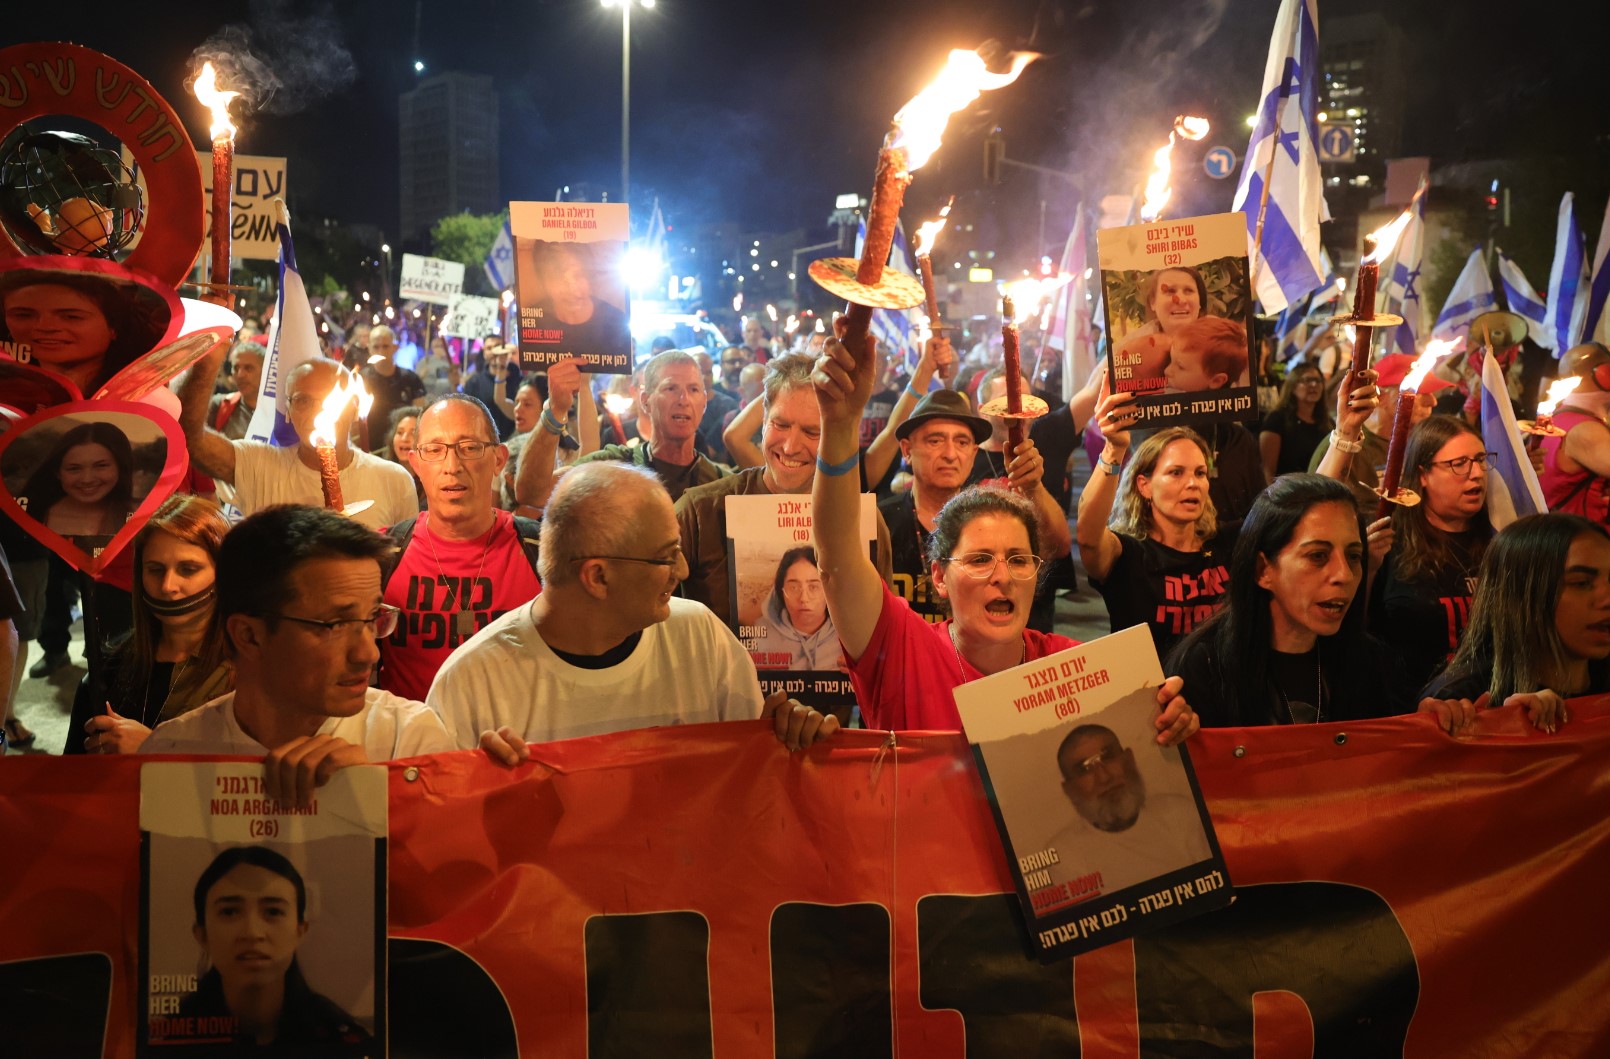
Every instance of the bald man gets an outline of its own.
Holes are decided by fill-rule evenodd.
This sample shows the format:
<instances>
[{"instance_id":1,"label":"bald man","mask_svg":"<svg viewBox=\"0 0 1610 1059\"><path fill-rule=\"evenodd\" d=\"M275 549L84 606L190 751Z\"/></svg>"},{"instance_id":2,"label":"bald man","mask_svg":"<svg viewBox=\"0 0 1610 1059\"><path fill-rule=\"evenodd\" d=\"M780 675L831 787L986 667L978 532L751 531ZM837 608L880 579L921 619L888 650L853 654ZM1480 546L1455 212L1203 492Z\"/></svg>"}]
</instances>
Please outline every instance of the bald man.
<instances>
[{"instance_id":1,"label":"bald man","mask_svg":"<svg viewBox=\"0 0 1610 1059\"><path fill-rule=\"evenodd\" d=\"M207 424L209 400L224 352L218 351L193 366L180 391L182 423L194 468L235 489L237 507L247 516L275 504L292 503L318 507L323 506L319 457L311 441L314 420L322 404L345 371L337 362L321 358L303 363L292 371L285 382L288 414L299 441L296 446L281 447L248 440L230 440ZM401 466L350 446L348 441L357 409L351 402L336 427L336 453L343 499L348 504L370 499L374 504L353 516L359 522L377 529L413 518L420 509L411 474Z\"/></svg>"},{"instance_id":2,"label":"bald man","mask_svg":"<svg viewBox=\"0 0 1610 1059\"><path fill-rule=\"evenodd\" d=\"M369 355L360 372L366 388L375 400L366 421L370 428L367 448L373 453L386 446L391 441L386 429L392 414L397 408L409 405L422 408L427 404L427 391L422 379L414 371L396 366L395 355L398 345L395 331L387 325L377 325L370 328L368 345Z\"/></svg>"}]
</instances>

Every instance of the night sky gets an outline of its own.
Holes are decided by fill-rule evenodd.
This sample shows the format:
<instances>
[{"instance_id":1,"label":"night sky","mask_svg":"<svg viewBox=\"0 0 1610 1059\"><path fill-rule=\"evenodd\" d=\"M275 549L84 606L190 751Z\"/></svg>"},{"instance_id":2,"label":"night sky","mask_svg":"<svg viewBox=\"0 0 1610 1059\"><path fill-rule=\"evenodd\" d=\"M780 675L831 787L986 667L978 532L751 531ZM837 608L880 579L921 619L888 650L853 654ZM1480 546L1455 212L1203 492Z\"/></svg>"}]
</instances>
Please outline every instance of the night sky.
<instances>
[{"instance_id":1,"label":"night sky","mask_svg":"<svg viewBox=\"0 0 1610 1059\"><path fill-rule=\"evenodd\" d=\"M938 69L946 50L993 39L1046 54L1020 80L953 121L946 146L918 179L907 202L920 211L952 191L1002 220L1002 239L1022 238L1047 198L1050 230L1064 232L1079 193L1072 184L1014 173L1003 188L981 189L981 136L999 123L1012 158L1074 172L1090 198L1133 186L1176 113L1203 113L1217 125L1209 141L1244 151L1275 11L1275 0L1183 0L1164 4L1117 0L758 0L663 0L633 17L633 200L644 208L656 194L673 224L735 220L748 231L822 225L838 192L868 192L875 152L890 115ZM87 3L65 16L66 5L10 3L2 40L68 39L106 51L151 79L205 142L204 117L182 85L196 46L228 25L252 27L258 40L296 57L350 51L357 78L334 90L287 88L269 105L296 113L245 115L239 150L288 157L294 205L302 212L397 230L397 93L412 84L415 51L430 69L491 73L501 95L503 196L546 200L563 183L615 187L619 173L620 15L592 0L387 0L175 3ZM1515 4L1406 0L1388 7L1410 38L1411 98L1403 154L1430 154L1437 161L1544 153L1603 163L1610 121L1586 27L1524 22ZM1193 157L1177 181L1176 215L1227 209L1234 182L1202 178ZM274 40L262 28L299 23L313 36L300 44ZM1321 37L1327 16L1377 8L1372 0L1320 4Z\"/></svg>"}]
</instances>

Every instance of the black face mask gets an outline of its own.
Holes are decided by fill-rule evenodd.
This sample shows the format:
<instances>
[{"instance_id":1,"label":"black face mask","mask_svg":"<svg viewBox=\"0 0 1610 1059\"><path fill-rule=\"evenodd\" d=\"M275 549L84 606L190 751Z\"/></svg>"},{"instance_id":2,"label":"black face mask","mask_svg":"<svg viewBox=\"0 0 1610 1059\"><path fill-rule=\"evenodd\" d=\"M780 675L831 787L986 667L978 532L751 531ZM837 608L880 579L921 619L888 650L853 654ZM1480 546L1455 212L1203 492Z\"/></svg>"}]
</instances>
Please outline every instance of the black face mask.
<instances>
[{"instance_id":1,"label":"black face mask","mask_svg":"<svg viewBox=\"0 0 1610 1059\"><path fill-rule=\"evenodd\" d=\"M187 615L212 604L216 594L216 583L199 592L176 600L159 600L148 594L141 584L141 596L144 603L155 615L162 617L170 617Z\"/></svg>"}]
</instances>

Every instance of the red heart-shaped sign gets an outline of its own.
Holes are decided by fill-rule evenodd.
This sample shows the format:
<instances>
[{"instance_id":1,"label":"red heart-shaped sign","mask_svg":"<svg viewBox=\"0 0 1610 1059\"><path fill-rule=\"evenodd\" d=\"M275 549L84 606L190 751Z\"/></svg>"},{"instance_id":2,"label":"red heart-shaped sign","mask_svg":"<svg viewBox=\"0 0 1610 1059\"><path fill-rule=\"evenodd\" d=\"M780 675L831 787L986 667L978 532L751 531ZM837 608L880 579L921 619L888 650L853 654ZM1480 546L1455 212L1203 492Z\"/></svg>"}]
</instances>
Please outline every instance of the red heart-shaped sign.
<instances>
[{"instance_id":1,"label":"red heart-shaped sign","mask_svg":"<svg viewBox=\"0 0 1610 1059\"><path fill-rule=\"evenodd\" d=\"M25 417L0 436L0 510L75 568L95 576L104 571L181 482L189 459L182 430L174 419L149 404L103 400L74 402Z\"/></svg>"},{"instance_id":2,"label":"red heart-shaped sign","mask_svg":"<svg viewBox=\"0 0 1610 1059\"><path fill-rule=\"evenodd\" d=\"M82 395L71 381L54 372L34 364L20 362L0 352L0 403L28 415L44 408L82 400Z\"/></svg>"}]
</instances>

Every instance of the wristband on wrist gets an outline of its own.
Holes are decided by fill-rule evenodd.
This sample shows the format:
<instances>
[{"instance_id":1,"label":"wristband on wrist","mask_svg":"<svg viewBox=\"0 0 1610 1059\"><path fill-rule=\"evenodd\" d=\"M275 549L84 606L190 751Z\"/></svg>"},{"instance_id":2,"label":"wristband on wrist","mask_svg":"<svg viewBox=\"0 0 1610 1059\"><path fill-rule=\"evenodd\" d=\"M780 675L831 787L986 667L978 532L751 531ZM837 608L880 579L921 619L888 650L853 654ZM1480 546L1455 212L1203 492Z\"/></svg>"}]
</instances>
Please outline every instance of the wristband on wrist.
<instances>
[{"instance_id":1,"label":"wristband on wrist","mask_svg":"<svg viewBox=\"0 0 1610 1059\"><path fill-rule=\"evenodd\" d=\"M1109 461L1105 459L1104 454L1098 456L1097 462L1106 473L1110 476L1118 476L1121 471L1121 460L1117 460Z\"/></svg>"},{"instance_id":2,"label":"wristband on wrist","mask_svg":"<svg viewBox=\"0 0 1610 1059\"><path fill-rule=\"evenodd\" d=\"M1335 447L1344 453L1355 454L1362 451L1362 439L1346 439L1334 431L1332 436Z\"/></svg>"},{"instance_id":3,"label":"wristband on wrist","mask_svg":"<svg viewBox=\"0 0 1610 1059\"><path fill-rule=\"evenodd\" d=\"M552 413L550 409L544 407L540 419L541 424L545 430L556 436L562 436L565 432L565 427Z\"/></svg>"},{"instance_id":4,"label":"wristband on wrist","mask_svg":"<svg viewBox=\"0 0 1610 1059\"><path fill-rule=\"evenodd\" d=\"M926 396L925 392L916 390L909 381L906 387L906 392L910 394L919 401Z\"/></svg>"},{"instance_id":5,"label":"wristband on wrist","mask_svg":"<svg viewBox=\"0 0 1610 1059\"><path fill-rule=\"evenodd\" d=\"M828 464L818 454L816 465L818 472L828 477L838 477L850 472L859 466L860 454L856 452L843 462L838 464Z\"/></svg>"}]
</instances>

